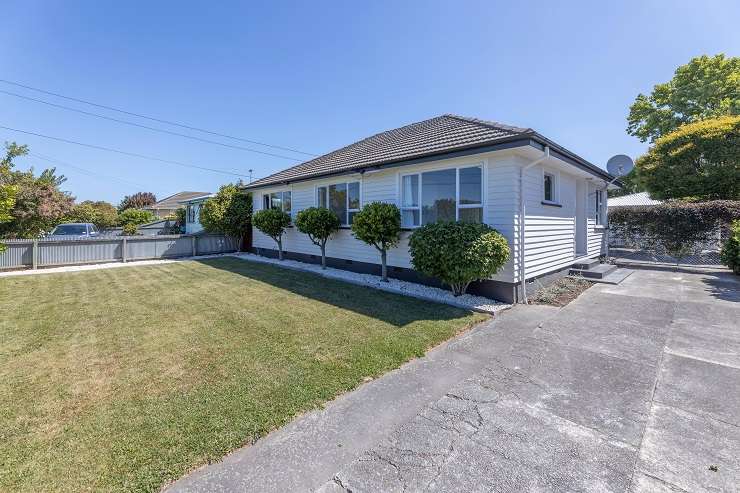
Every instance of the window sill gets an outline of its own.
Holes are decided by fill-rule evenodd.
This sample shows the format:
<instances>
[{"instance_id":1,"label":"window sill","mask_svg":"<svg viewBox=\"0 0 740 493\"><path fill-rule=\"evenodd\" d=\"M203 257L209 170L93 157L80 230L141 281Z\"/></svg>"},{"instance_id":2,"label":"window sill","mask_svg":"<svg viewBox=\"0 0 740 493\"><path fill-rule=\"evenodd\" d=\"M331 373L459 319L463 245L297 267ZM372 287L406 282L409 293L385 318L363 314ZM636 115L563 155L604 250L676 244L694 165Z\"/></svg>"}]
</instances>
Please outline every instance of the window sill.
<instances>
[{"instance_id":1,"label":"window sill","mask_svg":"<svg viewBox=\"0 0 740 493\"><path fill-rule=\"evenodd\" d=\"M559 207L562 208L562 204L550 201L541 201L541 204L547 206L555 207Z\"/></svg>"}]
</instances>

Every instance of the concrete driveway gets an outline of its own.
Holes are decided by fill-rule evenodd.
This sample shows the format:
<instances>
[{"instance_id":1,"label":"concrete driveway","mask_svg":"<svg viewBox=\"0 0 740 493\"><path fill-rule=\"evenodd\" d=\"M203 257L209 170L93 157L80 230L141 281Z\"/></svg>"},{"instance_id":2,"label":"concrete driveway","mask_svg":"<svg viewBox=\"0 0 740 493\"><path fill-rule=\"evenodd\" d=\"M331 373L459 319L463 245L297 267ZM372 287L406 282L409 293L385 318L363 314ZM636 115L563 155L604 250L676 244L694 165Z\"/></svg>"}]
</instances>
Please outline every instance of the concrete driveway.
<instances>
[{"instance_id":1,"label":"concrete driveway","mask_svg":"<svg viewBox=\"0 0 740 493\"><path fill-rule=\"evenodd\" d=\"M595 285L567 307L519 306L421 358L328 404L325 409L305 415L253 445L231 454L223 462L202 468L171 486L171 491L504 491L509 492L532 491L740 491L740 281L728 273L709 275L639 270L619 286Z\"/></svg>"}]
</instances>

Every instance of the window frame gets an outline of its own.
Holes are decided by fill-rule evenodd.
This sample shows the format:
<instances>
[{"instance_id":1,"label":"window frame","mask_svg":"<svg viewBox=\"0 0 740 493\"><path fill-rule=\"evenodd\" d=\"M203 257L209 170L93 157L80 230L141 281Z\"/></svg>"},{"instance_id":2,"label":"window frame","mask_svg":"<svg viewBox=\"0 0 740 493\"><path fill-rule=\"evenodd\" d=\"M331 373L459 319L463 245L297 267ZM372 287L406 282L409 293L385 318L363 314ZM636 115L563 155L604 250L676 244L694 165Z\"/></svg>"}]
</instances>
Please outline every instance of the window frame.
<instances>
[{"instance_id":1,"label":"window frame","mask_svg":"<svg viewBox=\"0 0 740 493\"><path fill-rule=\"evenodd\" d=\"M596 213L594 217L596 226L603 226L602 210L603 208L603 190L599 189L596 189L594 194L595 200L594 205L595 209L594 213Z\"/></svg>"},{"instance_id":2,"label":"window frame","mask_svg":"<svg viewBox=\"0 0 740 493\"><path fill-rule=\"evenodd\" d=\"M342 223L341 227L351 227L350 216L352 213L356 213L360 211L362 207L362 201L363 197L362 192L362 180L357 180L339 181L314 186L314 203L316 207L322 207L331 210L330 205L329 189L333 186L345 185L345 208L347 223ZM349 190L350 184L357 184L358 188L358 193L359 207L355 208L349 208L350 196ZM325 205L321 205L319 202L319 193L320 189L324 189L324 195Z\"/></svg>"},{"instance_id":3,"label":"window frame","mask_svg":"<svg viewBox=\"0 0 740 493\"><path fill-rule=\"evenodd\" d=\"M263 192L262 197L262 210L272 209L272 194L280 194L280 201L281 205L280 210L287 213L292 216L292 190L280 190L276 191L268 192ZM286 203L285 198L285 194L289 195L290 208L286 209L285 205Z\"/></svg>"},{"instance_id":4,"label":"window frame","mask_svg":"<svg viewBox=\"0 0 740 493\"><path fill-rule=\"evenodd\" d=\"M481 223L485 223L485 209L486 197L485 193L486 171L486 162L479 162L472 164L468 164L423 170L412 172L399 174L399 184L398 203L402 216L404 210L419 210L419 225L404 225L402 222L402 228L407 229L415 229L423 226L423 209L422 205L423 199L423 185L422 174L431 172L442 171L455 169L455 220L460 221L460 209L481 209ZM480 168L481 172L481 202L472 204L460 204L460 169ZM405 176L418 176L418 206L414 207L413 206L403 207L403 180Z\"/></svg>"},{"instance_id":5,"label":"window frame","mask_svg":"<svg viewBox=\"0 0 740 493\"><path fill-rule=\"evenodd\" d=\"M552 204L556 205L560 204L560 181L559 172L555 171L548 171L543 168L542 182L542 202L546 204ZM545 177L549 176L551 180L551 199L547 199L546 196Z\"/></svg>"}]
</instances>

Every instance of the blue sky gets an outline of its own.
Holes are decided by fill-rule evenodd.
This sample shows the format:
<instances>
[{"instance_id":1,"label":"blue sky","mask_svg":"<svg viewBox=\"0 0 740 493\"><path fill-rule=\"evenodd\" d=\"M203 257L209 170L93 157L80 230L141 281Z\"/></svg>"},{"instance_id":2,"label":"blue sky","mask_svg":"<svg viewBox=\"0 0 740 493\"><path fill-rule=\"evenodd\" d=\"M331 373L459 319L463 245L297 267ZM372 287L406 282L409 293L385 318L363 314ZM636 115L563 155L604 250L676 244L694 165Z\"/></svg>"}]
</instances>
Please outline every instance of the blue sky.
<instances>
[{"instance_id":1,"label":"blue sky","mask_svg":"<svg viewBox=\"0 0 740 493\"><path fill-rule=\"evenodd\" d=\"M483 1L263 2L126 2L5 0L2 9L4 20L0 36L0 78L82 99L244 138L321 154L374 133L445 113L458 113L533 128L598 165L617 152L637 157L646 147L625 133L627 109L639 92L649 92L654 84L668 80L677 66L700 54L740 55L740 1L503 2ZM196 142L77 114L0 93L0 125L246 175L250 167L257 178L299 162ZM143 160L0 129L0 139L29 144L33 153L72 164L56 166L69 180L63 187L79 198L118 202L123 195L147 189L162 197L181 190L211 191L239 177ZM0 83L1 90L182 133L178 128L165 126ZM187 131L200 137L300 158L305 156ZM40 169L52 165L35 157L19 160L19 167Z\"/></svg>"}]
</instances>

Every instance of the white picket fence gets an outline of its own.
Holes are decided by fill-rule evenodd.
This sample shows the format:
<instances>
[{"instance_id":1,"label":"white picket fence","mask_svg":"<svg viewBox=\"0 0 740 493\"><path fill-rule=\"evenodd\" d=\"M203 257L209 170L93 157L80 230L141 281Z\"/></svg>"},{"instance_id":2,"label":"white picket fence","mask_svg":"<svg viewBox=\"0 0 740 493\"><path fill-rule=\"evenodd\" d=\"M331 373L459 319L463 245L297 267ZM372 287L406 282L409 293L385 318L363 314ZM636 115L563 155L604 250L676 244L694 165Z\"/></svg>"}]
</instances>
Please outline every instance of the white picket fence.
<instances>
[{"instance_id":1,"label":"white picket fence","mask_svg":"<svg viewBox=\"0 0 740 493\"><path fill-rule=\"evenodd\" d=\"M33 268L69 265L77 265L118 261L123 262L139 260L172 258L233 252L238 250L240 240L222 235L161 235L157 236L117 236L81 239L2 240L7 246L7 250L0 254L0 270L8 269Z\"/></svg>"}]
</instances>

